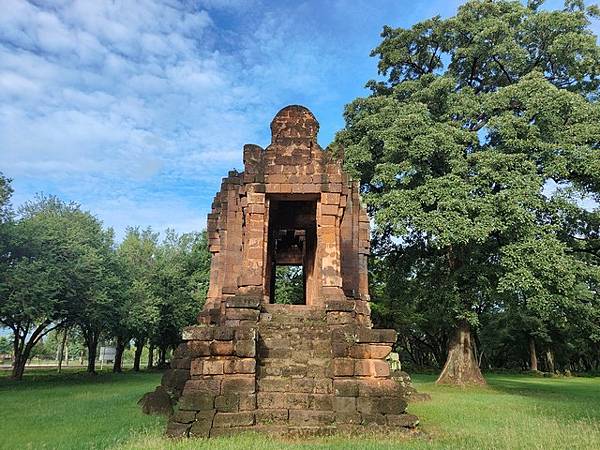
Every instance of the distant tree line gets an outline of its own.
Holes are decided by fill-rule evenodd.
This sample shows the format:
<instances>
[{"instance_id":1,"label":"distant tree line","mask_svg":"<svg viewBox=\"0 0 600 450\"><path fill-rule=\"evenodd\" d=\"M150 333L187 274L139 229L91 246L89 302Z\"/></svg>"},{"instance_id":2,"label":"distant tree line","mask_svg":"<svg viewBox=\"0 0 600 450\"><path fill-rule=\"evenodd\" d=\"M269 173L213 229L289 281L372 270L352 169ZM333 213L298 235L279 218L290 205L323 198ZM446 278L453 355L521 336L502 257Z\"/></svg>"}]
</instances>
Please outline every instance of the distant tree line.
<instances>
[{"instance_id":1,"label":"distant tree line","mask_svg":"<svg viewBox=\"0 0 600 450\"><path fill-rule=\"evenodd\" d=\"M11 189L10 180L0 174L0 325L9 330L13 357L12 378L21 380L27 362L48 333L63 335L63 345L68 333L76 330L86 348L88 372L95 372L98 345L102 341L113 342L116 349L114 371L121 372L123 351L132 343L135 347L134 369L139 371L143 346L150 348L149 362L153 361L156 351L159 365L165 365L168 351L179 343L182 327L193 323L203 304L208 285L210 260L205 233L177 234L169 229L160 241L159 234L150 229L128 228L121 243L116 244L112 229L103 227L97 218L74 203L66 203L53 196L40 195L13 211L10 206Z\"/></svg>"},{"instance_id":2,"label":"distant tree line","mask_svg":"<svg viewBox=\"0 0 600 450\"><path fill-rule=\"evenodd\" d=\"M582 0L566 0L562 10L545 10L542 0L518 1L496 0L471 0L462 5L453 18L432 17L407 29L384 27L381 44L371 53L379 58L379 80L369 81L370 96L354 100L345 110L346 128L337 134L333 149L343 154L347 170L360 181L363 198L376 225L371 268L372 296L378 322L399 330L402 359L418 366L443 368L439 383L484 383L479 367L587 371L600 369L600 46L590 27L590 18L599 18L599 7L586 7Z\"/></svg>"}]
</instances>

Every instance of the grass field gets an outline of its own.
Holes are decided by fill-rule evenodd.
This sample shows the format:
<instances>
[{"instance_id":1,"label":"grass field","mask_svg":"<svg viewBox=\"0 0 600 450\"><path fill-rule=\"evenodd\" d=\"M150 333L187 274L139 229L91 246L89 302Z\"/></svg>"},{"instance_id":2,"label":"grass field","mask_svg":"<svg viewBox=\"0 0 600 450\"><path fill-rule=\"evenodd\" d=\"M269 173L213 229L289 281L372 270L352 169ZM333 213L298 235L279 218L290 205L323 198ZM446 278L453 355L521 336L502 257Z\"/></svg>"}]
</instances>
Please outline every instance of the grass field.
<instances>
[{"instance_id":1,"label":"grass field","mask_svg":"<svg viewBox=\"0 0 600 450\"><path fill-rule=\"evenodd\" d=\"M433 448L440 449L461 448L484 449L510 448L555 449L600 449L600 378L537 378L513 375L486 375L489 387L464 389L434 386L434 376L423 375L413 376L417 388L432 395L432 401L410 405L409 410L421 418L420 432L412 437L399 433L387 436L368 435L359 439L340 436L306 440L281 441L267 436L251 435L205 440L172 441L162 437L164 419L142 415L136 404L138 398L159 383L160 373L127 373L119 375L105 373L94 377L72 372L59 376L47 371L33 371L24 382L14 383L0 376L0 448L12 449L39 448L77 449L81 448L172 449L202 448L219 449L283 449L287 448L352 449Z\"/></svg>"}]
</instances>

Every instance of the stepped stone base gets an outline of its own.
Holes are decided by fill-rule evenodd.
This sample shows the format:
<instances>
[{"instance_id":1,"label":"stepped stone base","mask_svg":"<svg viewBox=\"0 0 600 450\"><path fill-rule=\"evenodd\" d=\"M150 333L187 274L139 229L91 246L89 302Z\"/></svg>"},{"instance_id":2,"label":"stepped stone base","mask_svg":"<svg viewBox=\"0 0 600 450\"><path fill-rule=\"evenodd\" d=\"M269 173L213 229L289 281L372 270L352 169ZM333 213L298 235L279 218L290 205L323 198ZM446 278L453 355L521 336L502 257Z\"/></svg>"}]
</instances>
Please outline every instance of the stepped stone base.
<instances>
[{"instance_id":1,"label":"stepped stone base","mask_svg":"<svg viewBox=\"0 0 600 450\"><path fill-rule=\"evenodd\" d=\"M394 330L377 330L358 324L354 318L347 323L339 324L339 312L356 313L348 307L356 303L348 300L330 301L323 307L260 304L238 299L227 302L224 316L235 322L231 325L211 324L190 327L184 330L184 342L176 351L171 370L163 376L163 387L176 402L175 411L168 422L167 435L175 437L188 436L211 437L251 430L290 435L330 434L337 431L345 432L360 431L366 427L413 428L419 423L417 417L405 413L409 391L391 378L389 364L385 361L397 337Z\"/></svg>"}]
</instances>

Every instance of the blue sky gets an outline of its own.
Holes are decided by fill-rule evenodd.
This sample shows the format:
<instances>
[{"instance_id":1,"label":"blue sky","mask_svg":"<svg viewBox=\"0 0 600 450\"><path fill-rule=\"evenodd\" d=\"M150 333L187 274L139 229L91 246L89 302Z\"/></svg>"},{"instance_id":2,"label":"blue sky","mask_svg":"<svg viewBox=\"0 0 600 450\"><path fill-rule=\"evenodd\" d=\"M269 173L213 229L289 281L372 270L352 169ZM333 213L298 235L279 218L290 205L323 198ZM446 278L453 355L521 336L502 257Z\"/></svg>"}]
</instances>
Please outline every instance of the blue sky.
<instances>
[{"instance_id":1,"label":"blue sky","mask_svg":"<svg viewBox=\"0 0 600 450\"><path fill-rule=\"evenodd\" d=\"M126 226L151 226L159 231L169 227L181 232L203 229L212 198L229 169L240 169L243 143L269 144L269 121L283 105L300 103L312 109L321 125L320 144L325 147L343 125L342 107L356 97L365 94L364 82L376 76L376 60L368 55L377 44L382 25L407 26L437 14L452 16L461 0L333 0L329 1L191 0L51 0L0 0L0 170L13 179L15 207L40 191L81 203L122 236ZM548 1L547 6L561 6L561 1Z\"/></svg>"}]
</instances>

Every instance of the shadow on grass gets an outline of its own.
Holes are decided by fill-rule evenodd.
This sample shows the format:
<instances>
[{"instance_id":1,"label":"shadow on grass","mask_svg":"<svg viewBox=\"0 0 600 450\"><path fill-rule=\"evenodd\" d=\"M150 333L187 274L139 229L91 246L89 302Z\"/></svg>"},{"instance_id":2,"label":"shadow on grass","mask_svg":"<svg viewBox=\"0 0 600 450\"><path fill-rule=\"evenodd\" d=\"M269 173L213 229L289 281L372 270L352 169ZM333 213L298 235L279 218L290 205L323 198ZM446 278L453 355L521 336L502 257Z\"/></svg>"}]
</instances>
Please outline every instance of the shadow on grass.
<instances>
[{"instance_id":1,"label":"shadow on grass","mask_svg":"<svg viewBox=\"0 0 600 450\"><path fill-rule=\"evenodd\" d=\"M25 372L24 379L20 381L11 380L8 375L0 376L0 391L17 391L22 390L45 389L55 387L63 387L85 385L109 384L119 380L119 383L138 383L141 378L155 376L161 373L156 371L144 371L136 372L132 370L125 370L121 373L114 373L109 370L98 371L96 374L91 374L81 369L67 369L61 373L57 373L56 369L35 369Z\"/></svg>"},{"instance_id":2,"label":"shadow on grass","mask_svg":"<svg viewBox=\"0 0 600 450\"><path fill-rule=\"evenodd\" d=\"M550 414L563 417L567 414L574 419L587 419L600 420L600 378L581 377L561 378L541 378L518 376L493 375L488 377L489 386L496 391L511 395L524 397L532 401L538 410L545 415Z\"/></svg>"}]
</instances>

